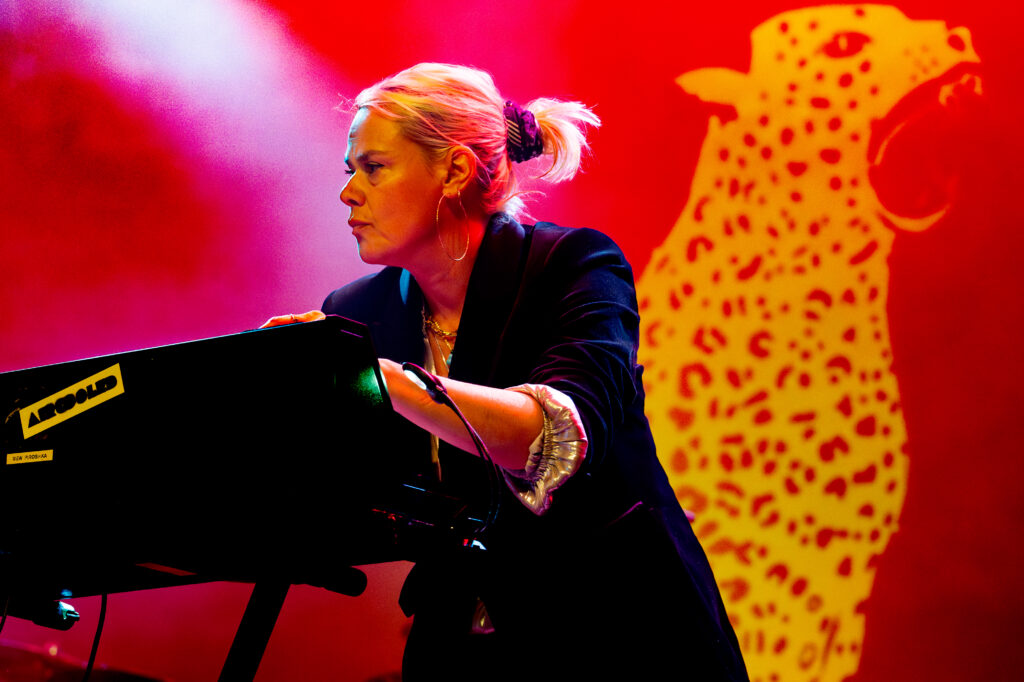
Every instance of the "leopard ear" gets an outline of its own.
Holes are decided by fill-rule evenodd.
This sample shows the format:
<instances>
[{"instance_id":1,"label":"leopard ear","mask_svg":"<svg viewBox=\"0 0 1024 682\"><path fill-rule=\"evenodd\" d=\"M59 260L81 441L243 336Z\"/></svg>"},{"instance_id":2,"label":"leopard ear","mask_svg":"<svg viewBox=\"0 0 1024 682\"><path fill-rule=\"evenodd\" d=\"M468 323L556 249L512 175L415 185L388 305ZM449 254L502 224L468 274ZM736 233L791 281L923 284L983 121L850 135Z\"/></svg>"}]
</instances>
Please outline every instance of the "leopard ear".
<instances>
[{"instance_id":1,"label":"leopard ear","mask_svg":"<svg viewBox=\"0 0 1024 682\"><path fill-rule=\"evenodd\" d=\"M684 73L676 79L676 83L686 92L696 96L705 102L735 106L743 94L749 87L747 83L748 74L725 68L702 68Z\"/></svg>"}]
</instances>

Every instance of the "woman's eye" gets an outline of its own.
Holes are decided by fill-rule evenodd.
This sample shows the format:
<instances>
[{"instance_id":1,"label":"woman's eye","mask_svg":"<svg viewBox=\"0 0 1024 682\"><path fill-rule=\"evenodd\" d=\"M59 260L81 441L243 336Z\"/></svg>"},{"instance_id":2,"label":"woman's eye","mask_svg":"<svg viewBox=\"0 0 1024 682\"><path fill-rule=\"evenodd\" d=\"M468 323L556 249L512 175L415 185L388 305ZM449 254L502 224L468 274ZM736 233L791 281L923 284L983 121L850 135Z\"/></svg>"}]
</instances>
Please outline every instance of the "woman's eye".
<instances>
[{"instance_id":1,"label":"woman's eye","mask_svg":"<svg viewBox=\"0 0 1024 682\"><path fill-rule=\"evenodd\" d=\"M376 163L365 163L361 165L365 174L371 175L377 170L382 167L382 164ZM345 169L345 174L350 176L354 175L358 171L355 169L351 167Z\"/></svg>"}]
</instances>

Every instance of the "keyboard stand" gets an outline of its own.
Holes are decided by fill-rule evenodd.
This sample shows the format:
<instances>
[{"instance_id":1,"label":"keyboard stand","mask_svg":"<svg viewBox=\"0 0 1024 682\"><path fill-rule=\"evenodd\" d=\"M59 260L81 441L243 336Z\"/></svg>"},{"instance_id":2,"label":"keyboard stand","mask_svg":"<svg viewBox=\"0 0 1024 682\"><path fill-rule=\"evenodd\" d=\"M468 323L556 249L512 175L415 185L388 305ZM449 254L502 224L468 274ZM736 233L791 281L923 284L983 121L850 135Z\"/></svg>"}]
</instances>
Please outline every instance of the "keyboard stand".
<instances>
[{"instance_id":1,"label":"keyboard stand","mask_svg":"<svg viewBox=\"0 0 1024 682\"><path fill-rule=\"evenodd\" d=\"M291 585L286 582L268 581L256 583L221 671L219 682L249 682L253 680Z\"/></svg>"},{"instance_id":2,"label":"keyboard stand","mask_svg":"<svg viewBox=\"0 0 1024 682\"><path fill-rule=\"evenodd\" d=\"M280 579L265 579L256 581L248 603L221 671L219 682L252 682L255 676L284 603L291 583ZM325 589L350 596L359 596L365 589L367 583L365 573L353 567L344 566L332 571L331 581L318 581Z\"/></svg>"}]
</instances>

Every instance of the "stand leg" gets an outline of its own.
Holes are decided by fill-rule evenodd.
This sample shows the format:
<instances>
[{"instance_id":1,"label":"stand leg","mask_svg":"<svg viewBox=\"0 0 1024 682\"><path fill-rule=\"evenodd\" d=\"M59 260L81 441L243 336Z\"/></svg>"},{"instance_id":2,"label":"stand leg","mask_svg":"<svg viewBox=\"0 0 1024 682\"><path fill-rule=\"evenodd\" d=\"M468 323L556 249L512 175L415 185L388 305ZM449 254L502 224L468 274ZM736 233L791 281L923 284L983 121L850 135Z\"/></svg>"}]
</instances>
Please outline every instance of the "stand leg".
<instances>
[{"instance_id":1,"label":"stand leg","mask_svg":"<svg viewBox=\"0 0 1024 682\"><path fill-rule=\"evenodd\" d=\"M219 677L219 682L251 682L254 678L281 609L284 603L290 584L275 582L257 582L254 588Z\"/></svg>"}]
</instances>

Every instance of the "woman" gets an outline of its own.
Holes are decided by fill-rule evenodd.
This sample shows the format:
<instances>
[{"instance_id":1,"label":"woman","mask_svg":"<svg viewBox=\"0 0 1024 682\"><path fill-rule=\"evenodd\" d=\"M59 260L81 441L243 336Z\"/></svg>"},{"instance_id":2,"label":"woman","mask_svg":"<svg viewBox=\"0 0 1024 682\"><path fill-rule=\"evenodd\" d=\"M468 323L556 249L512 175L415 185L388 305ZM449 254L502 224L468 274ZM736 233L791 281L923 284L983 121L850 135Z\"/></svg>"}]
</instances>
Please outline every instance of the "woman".
<instances>
[{"instance_id":1,"label":"woman","mask_svg":"<svg viewBox=\"0 0 1024 682\"><path fill-rule=\"evenodd\" d=\"M524 108L502 99L488 74L466 67L422 63L370 87L356 98L346 160L350 177L341 193L362 260L388 267L331 293L322 310L369 324L395 411L434 436L432 455L442 482L455 494L470 498L489 486L488 471L462 421L402 371L401 362L421 363L436 376L487 446L504 480L500 510L485 537L486 551L433 551L418 557L399 602L414 619L403 663L404 679L547 679L657 675L699 680L747 679L736 641L705 558L659 464L643 408L642 368L636 365L639 323L632 273L620 250L600 232L547 225L523 226L514 218L523 208L515 164L543 156L544 179L557 182L572 178L586 148L585 127L600 121L583 105L539 98ZM318 318L316 313L272 319L276 323Z\"/></svg>"}]
</instances>

